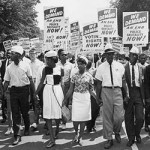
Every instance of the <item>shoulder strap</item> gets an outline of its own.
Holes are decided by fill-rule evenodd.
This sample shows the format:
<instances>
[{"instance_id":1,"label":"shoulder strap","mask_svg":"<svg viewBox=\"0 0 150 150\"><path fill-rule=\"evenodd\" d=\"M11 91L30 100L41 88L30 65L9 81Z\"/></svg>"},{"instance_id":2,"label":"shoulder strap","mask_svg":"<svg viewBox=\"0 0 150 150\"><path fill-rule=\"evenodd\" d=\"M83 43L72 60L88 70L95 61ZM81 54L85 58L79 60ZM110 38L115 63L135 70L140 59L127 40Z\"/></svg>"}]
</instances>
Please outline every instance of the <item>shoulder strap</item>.
<instances>
[{"instance_id":1,"label":"shoulder strap","mask_svg":"<svg viewBox=\"0 0 150 150\"><path fill-rule=\"evenodd\" d=\"M55 93L53 84L52 87L52 89L57 102L60 108L62 108L62 107L58 101L58 100Z\"/></svg>"}]
</instances>

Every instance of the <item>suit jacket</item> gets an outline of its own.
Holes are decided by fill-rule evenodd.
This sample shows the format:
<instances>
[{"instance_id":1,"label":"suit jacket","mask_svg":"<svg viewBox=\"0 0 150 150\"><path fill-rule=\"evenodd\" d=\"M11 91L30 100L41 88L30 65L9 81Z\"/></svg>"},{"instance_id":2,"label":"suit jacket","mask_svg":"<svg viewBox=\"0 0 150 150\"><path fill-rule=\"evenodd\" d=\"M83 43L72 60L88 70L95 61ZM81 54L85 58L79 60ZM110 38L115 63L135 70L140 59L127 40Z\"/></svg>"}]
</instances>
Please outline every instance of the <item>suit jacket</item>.
<instances>
[{"instance_id":1,"label":"suit jacket","mask_svg":"<svg viewBox=\"0 0 150 150\"><path fill-rule=\"evenodd\" d=\"M146 99L150 98L150 65L149 65L147 66L146 66L144 74L144 81L145 95L145 99Z\"/></svg>"},{"instance_id":2,"label":"suit jacket","mask_svg":"<svg viewBox=\"0 0 150 150\"><path fill-rule=\"evenodd\" d=\"M2 64L0 68L0 72L2 81L4 80L4 77L6 69L6 59L2 61Z\"/></svg>"},{"instance_id":3,"label":"suit jacket","mask_svg":"<svg viewBox=\"0 0 150 150\"><path fill-rule=\"evenodd\" d=\"M143 67L138 64L139 74L140 89L141 94L142 98L143 101L145 99L144 92L144 69L142 68ZM129 64L128 62L125 66L125 77L129 91L129 95L130 95L131 89L131 77Z\"/></svg>"}]
</instances>

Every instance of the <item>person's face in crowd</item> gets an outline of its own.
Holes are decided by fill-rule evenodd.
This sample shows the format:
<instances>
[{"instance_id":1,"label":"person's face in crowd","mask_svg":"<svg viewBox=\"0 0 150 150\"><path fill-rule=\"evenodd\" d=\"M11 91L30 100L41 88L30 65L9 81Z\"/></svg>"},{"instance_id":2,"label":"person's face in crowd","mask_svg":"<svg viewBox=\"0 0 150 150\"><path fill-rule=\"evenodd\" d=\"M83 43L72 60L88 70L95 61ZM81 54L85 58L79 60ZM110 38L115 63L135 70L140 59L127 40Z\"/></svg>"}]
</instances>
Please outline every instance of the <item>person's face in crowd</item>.
<instances>
[{"instance_id":1,"label":"person's face in crowd","mask_svg":"<svg viewBox=\"0 0 150 150\"><path fill-rule=\"evenodd\" d=\"M88 60L88 64L86 65L86 69L89 70L92 66L92 61Z\"/></svg>"},{"instance_id":2,"label":"person's face in crowd","mask_svg":"<svg viewBox=\"0 0 150 150\"><path fill-rule=\"evenodd\" d=\"M19 59L20 57L21 59L21 55L18 53L12 51L10 57L12 61L18 61Z\"/></svg>"},{"instance_id":3,"label":"person's face in crowd","mask_svg":"<svg viewBox=\"0 0 150 150\"><path fill-rule=\"evenodd\" d=\"M86 65L84 61L77 61L77 65L78 65L79 72L84 72L86 68Z\"/></svg>"},{"instance_id":4,"label":"person's face in crowd","mask_svg":"<svg viewBox=\"0 0 150 150\"><path fill-rule=\"evenodd\" d=\"M67 55L63 50L60 55L60 60L62 61L66 61L67 59Z\"/></svg>"},{"instance_id":5,"label":"person's face in crowd","mask_svg":"<svg viewBox=\"0 0 150 150\"><path fill-rule=\"evenodd\" d=\"M36 53L29 53L29 56L32 62L33 61L36 59Z\"/></svg>"},{"instance_id":6,"label":"person's face in crowd","mask_svg":"<svg viewBox=\"0 0 150 150\"><path fill-rule=\"evenodd\" d=\"M54 57L45 57L46 63L49 67L54 68L55 66L55 62L53 58Z\"/></svg>"},{"instance_id":7,"label":"person's face in crowd","mask_svg":"<svg viewBox=\"0 0 150 150\"><path fill-rule=\"evenodd\" d=\"M141 55L139 58L140 63L143 65L144 65L147 59L146 55Z\"/></svg>"},{"instance_id":8,"label":"person's face in crowd","mask_svg":"<svg viewBox=\"0 0 150 150\"><path fill-rule=\"evenodd\" d=\"M133 65L135 65L138 59L138 54L134 53L130 53L129 57L130 59L130 63Z\"/></svg>"},{"instance_id":9,"label":"person's face in crowd","mask_svg":"<svg viewBox=\"0 0 150 150\"><path fill-rule=\"evenodd\" d=\"M114 57L114 53L113 52L111 53L107 53L106 55L106 59L109 64L111 64L113 61Z\"/></svg>"}]
</instances>

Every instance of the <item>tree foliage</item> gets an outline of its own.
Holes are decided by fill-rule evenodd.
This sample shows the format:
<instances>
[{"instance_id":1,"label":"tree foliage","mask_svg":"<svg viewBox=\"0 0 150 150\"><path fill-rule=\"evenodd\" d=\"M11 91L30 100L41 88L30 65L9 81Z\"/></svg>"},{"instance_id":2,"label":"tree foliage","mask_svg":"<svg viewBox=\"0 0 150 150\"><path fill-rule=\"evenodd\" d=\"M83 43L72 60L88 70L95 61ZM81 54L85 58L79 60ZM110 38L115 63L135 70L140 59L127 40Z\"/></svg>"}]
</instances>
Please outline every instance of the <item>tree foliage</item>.
<instances>
[{"instance_id":1,"label":"tree foliage","mask_svg":"<svg viewBox=\"0 0 150 150\"><path fill-rule=\"evenodd\" d=\"M40 4L40 0L0 0L0 43L8 39L17 39L21 37L27 37L31 38L36 37L40 34L40 30L37 26L37 22L36 17L37 19L37 12L35 11L35 7L39 2Z\"/></svg>"},{"instance_id":2,"label":"tree foliage","mask_svg":"<svg viewBox=\"0 0 150 150\"><path fill-rule=\"evenodd\" d=\"M111 0L110 4L112 5L110 6L118 9L117 16L118 14L118 33L121 37L123 35L122 30L123 24L122 26L123 20L123 12L128 12L143 11L150 11L150 0L117 0L115 1ZM150 18L149 19L150 21Z\"/></svg>"}]
</instances>

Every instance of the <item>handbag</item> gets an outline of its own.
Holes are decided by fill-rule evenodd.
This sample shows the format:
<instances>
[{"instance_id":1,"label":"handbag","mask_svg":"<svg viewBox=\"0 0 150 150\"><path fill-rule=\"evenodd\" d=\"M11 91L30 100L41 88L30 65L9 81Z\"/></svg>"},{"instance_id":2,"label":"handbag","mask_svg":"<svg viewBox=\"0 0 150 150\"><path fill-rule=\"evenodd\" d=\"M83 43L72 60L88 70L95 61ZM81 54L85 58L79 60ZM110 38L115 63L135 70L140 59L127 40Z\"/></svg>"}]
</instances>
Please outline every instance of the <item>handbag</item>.
<instances>
[{"instance_id":1,"label":"handbag","mask_svg":"<svg viewBox=\"0 0 150 150\"><path fill-rule=\"evenodd\" d=\"M71 120L71 114L69 108L68 109L65 105L61 107L62 114L64 119L66 122Z\"/></svg>"},{"instance_id":2,"label":"handbag","mask_svg":"<svg viewBox=\"0 0 150 150\"><path fill-rule=\"evenodd\" d=\"M71 120L71 113L69 108L64 105L65 106L61 106L58 101L54 91L53 87L52 85L53 92L55 97L58 104L61 109L62 115L64 120L67 122Z\"/></svg>"}]
</instances>

